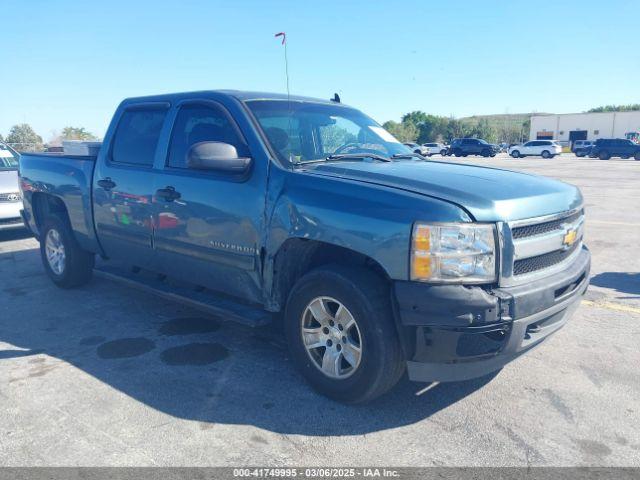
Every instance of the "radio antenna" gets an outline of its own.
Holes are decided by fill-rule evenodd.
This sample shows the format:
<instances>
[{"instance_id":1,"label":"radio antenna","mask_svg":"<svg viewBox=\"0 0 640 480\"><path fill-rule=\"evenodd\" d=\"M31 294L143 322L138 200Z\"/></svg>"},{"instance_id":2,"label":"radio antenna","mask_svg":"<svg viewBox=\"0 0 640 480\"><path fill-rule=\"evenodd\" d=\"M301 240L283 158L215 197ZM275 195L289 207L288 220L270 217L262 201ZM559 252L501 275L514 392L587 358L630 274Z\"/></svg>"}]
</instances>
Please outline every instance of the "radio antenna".
<instances>
[{"instance_id":1,"label":"radio antenna","mask_svg":"<svg viewBox=\"0 0 640 480\"><path fill-rule=\"evenodd\" d=\"M286 37L286 33L284 32L280 32L276 34L275 33L275 37L282 37L282 39L281 43L284 47L285 70L286 78L287 95L289 100L290 95L289 78L288 67L287 46Z\"/></svg>"},{"instance_id":2,"label":"radio antenna","mask_svg":"<svg viewBox=\"0 0 640 480\"><path fill-rule=\"evenodd\" d=\"M275 34L275 38L282 37L281 43L284 47L285 72L286 78L287 99L288 111L288 130L289 142L291 141L292 135L292 126L291 119L292 115L290 95L289 75L288 70L288 60L287 51L286 32L280 32ZM289 159L290 163L296 163L292 155L291 149L289 147Z\"/></svg>"}]
</instances>

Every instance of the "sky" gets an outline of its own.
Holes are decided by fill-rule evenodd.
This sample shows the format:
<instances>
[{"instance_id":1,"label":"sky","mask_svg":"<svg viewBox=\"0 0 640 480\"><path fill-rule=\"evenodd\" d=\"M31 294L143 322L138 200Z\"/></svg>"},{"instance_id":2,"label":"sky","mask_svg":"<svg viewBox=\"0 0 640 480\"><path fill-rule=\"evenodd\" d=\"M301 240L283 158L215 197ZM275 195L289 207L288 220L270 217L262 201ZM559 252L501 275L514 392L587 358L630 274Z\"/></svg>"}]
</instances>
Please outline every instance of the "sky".
<instances>
[{"instance_id":1,"label":"sky","mask_svg":"<svg viewBox=\"0 0 640 480\"><path fill-rule=\"evenodd\" d=\"M403 113L418 110L440 115L461 117L477 114L536 112L569 113L607 104L640 103L640 46L637 41L640 6L637 0L583 1L418 1L346 1L299 1L130 0L126 1L0 0L3 15L0 63L0 134L6 135L13 124L28 122L45 141L66 126L83 127L102 137L116 107L123 98L161 93L225 88L232 89L286 92L284 50L274 33L286 31L291 93L324 98L339 92L343 102L361 109L379 122L399 120Z\"/></svg>"}]
</instances>

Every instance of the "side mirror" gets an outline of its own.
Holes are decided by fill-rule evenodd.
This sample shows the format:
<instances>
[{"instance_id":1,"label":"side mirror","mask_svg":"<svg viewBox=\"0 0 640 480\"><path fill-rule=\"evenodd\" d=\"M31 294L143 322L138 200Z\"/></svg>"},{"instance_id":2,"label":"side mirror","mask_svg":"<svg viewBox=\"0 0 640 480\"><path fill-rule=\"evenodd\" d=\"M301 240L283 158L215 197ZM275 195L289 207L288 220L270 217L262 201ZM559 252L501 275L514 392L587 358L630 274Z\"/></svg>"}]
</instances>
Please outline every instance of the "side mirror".
<instances>
[{"instance_id":1,"label":"side mirror","mask_svg":"<svg viewBox=\"0 0 640 480\"><path fill-rule=\"evenodd\" d=\"M232 174L240 174L246 172L251 165L252 159L248 157L239 157L236 148L232 145L223 142L207 141L197 143L191 146L187 154L186 165L190 169L216 171L221 173Z\"/></svg>"}]
</instances>

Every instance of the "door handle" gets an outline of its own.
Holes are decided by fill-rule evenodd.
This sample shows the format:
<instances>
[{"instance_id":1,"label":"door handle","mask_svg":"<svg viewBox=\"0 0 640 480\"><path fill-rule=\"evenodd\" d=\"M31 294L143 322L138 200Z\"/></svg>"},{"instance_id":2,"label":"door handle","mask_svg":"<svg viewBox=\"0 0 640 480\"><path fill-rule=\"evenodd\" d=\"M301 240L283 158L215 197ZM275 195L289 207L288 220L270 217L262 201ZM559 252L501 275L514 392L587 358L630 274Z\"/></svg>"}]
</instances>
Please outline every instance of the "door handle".
<instances>
[{"instance_id":1,"label":"door handle","mask_svg":"<svg viewBox=\"0 0 640 480\"><path fill-rule=\"evenodd\" d=\"M116 186L116 183L109 177L107 177L107 178L96 181L98 185L105 190L110 190Z\"/></svg>"},{"instance_id":2,"label":"door handle","mask_svg":"<svg viewBox=\"0 0 640 480\"><path fill-rule=\"evenodd\" d=\"M161 198L168 202L170 202L181 198L181 194L175 190L175 188L171 186L166 187L161 189L156 190L156 196Z\"/></svg>"}]
</instances>

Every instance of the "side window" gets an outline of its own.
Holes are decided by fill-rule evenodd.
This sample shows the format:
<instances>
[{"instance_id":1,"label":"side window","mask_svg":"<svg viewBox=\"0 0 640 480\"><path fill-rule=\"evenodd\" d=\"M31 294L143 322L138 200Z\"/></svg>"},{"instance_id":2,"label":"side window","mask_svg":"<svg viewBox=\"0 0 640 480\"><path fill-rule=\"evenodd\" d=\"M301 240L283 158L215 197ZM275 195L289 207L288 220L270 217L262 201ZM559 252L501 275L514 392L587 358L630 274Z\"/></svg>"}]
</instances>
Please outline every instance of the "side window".
<instances>
[{"instance_id":1,"label":"side window","mask_svg":"<svg viewBox=\"0 0 640 480\"><path fill-rule=\"evenodd\" d=\"M240 157L248 156L248 148L229 118L220 108L213 106L196 104L184 106L180 108L173 127L169 149L167 165L174 168L187 168L186 160L189 149L195 144L200 142L211 141L221 142L233 145L236 149Z\"/></svg>"},{"instance_id":2,"label":"side window","mask_svg":"<svg viewBox=\"0 0 640 480\"><path fill-rule=\"evenodd\" d=\"M531 142L527 142L522 146L526 147L530 147L535 145L533 144L536 142L529 141Z\"/></svg>"},{"instance_id":3,"label":"side window","mask_svg":"<svg viewBox=\"0 0 640 480\"><path fill-rule=\"evenodd\" d=\"M114 136L111 160L114 163L145 166L152 166L159 137L167 111L164 109L132 109L124 112L119 122Z\"/></svg>"}]
</instances>

